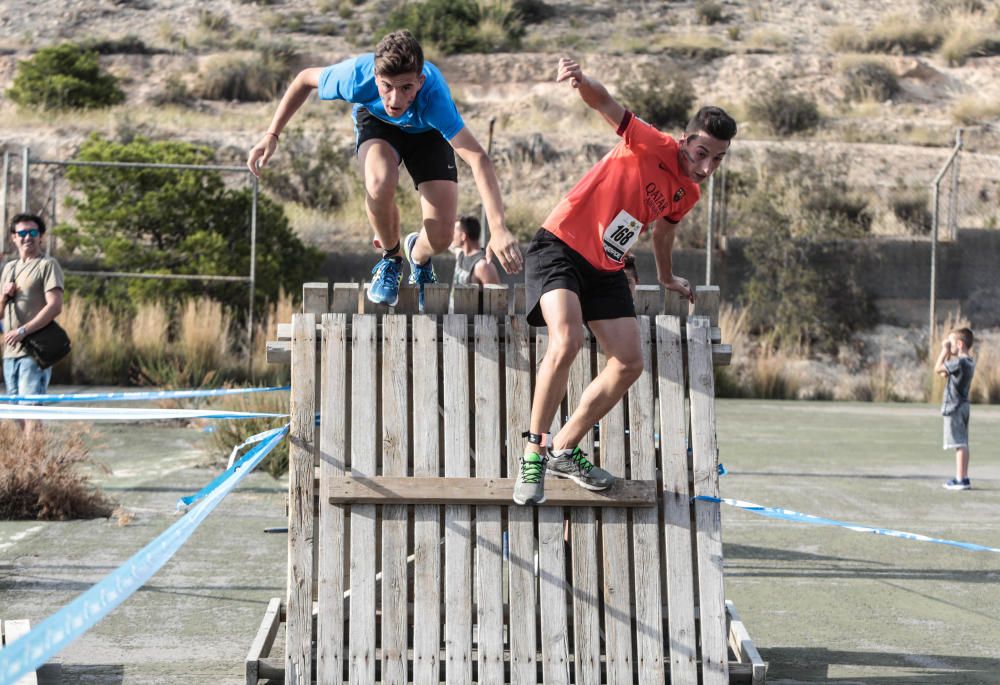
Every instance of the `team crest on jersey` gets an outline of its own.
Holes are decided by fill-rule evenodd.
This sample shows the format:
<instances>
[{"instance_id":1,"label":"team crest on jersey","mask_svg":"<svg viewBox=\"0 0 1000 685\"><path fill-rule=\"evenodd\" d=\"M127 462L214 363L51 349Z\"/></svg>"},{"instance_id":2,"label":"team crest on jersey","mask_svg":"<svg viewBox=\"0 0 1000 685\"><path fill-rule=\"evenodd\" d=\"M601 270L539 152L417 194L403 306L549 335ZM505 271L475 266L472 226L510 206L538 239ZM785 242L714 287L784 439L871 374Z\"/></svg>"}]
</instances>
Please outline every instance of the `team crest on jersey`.
<instances>
[{"instance_id":1,"label":"team crest on jersey","mask_svg":"<svg viewBox=\"0 0 1000 685\"><path fill-rule=\"evenodd\" d=\"M673 203L678 203L685 196L685 192L683 188L679 188L676 192L673 197Z\"/></svg>"}]
</instances>

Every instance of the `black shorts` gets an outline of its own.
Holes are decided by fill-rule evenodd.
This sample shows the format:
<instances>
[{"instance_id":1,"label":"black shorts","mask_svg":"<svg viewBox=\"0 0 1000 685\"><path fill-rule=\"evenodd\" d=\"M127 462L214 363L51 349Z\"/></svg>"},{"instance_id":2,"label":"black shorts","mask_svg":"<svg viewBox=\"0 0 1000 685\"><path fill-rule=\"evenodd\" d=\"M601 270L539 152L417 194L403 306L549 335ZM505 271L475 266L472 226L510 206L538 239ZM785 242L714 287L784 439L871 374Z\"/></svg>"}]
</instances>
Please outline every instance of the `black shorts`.
<instances>
[{"instance_id":1,"label":"black shorts","mask_svg":"<svg viewBox=\"0 0 1000 685\"><path fill-rule=\"evenodd\" d=\"M366 108L359 108L356 117L356 152L365 141L372 139L386 140L395 150L400 157L417 188L423 181L442 180L457 182L457 172L454 150L439 132L435 130L418 133L409 133L374 116Z\"/></svg>"},{"instance_id":2,"label":"black shorts","mask_svg":"<svg viewBox=\"0 0 1000 685\"><path fill-rule=\"evenodd\" d=\"M543 228L537 232L526 253L525 266L527 321L534 326L546 326L539 303L543 293L558 289L566 289L575 292L579 296L584 321L636 317L632 295L624 270L608 271L597 269L582 256L553 234Z\"/></svg>"}]
</instances>

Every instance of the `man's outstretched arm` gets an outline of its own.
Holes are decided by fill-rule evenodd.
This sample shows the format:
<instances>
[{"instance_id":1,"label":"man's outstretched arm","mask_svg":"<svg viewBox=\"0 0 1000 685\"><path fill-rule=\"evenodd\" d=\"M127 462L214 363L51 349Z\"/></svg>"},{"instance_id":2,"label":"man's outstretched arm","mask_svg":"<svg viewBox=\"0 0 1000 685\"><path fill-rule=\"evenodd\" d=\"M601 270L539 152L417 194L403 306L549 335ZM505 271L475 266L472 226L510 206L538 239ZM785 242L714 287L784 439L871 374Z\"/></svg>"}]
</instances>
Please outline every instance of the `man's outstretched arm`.
<instances>
[{"instance_id":1,"label":"man's outstretched arm","mask_svg":"<svg viewBox=\"0 0 1000 685\"><path fill-rule=\"evenodd\" d=\"M586 104L600 113L607 122L617 130L621 123L626 111L624 107L614 99L600 82L584 74L579 64L570 58L560 58L556 81L561 82L569 80L572 86L578 90L581 97Z\"/></svg>"},{"instance_id":2,"label":"man's outstretched arm","mask_svg":"<svg viewBox=\"0 0 1000 685\"><path fill-rule=\"evenodd\" d=\"M260 169L264 167L273 155L277 146L279 136L292 117L318 86L319 79L323 69L316 67L302 70L287 88L277 108L267 131L257 144L250 151L246 165L255 176L259 176Z\"/></svg>"}]
</instances>

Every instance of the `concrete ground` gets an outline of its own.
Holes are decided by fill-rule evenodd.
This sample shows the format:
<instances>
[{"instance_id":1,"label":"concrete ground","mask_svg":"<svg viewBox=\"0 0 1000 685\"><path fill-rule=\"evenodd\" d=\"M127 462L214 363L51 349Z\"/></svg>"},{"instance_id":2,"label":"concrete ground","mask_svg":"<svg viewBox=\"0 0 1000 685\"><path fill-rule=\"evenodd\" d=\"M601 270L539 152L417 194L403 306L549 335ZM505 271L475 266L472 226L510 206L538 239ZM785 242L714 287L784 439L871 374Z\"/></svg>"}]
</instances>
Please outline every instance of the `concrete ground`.
<instances>
[{"instance_id":1,"label":"concrete ground","mask_svg":"<svg viewBox=\"0 0 1000 685\"><path fill-rule=\"evenodd\" d=\"M1000 683L1000 555L771 520L726 507L723 514L728 599L733 600L769 667L769 683ZM722 495L844 520L1000 547L1000 527L994 519L1000 499L1000 466L990 448L1000 442L1000 407L973 409L973 491L954 493L939 487L951 472L951 456L940 450L941 419L930 406L722 401L717 406L721 459L731 473L722 480ZM265 528L284 525L284 482L256 472L231 494L164 568L111 615L52 659L42 681L95 685L207 683L233 685L243 682L243 660L269 598L284 593L286 536L264 533ZM173 522L176 498L194 491L218 472L208 464L211 436L194 428L102 425L95 456L112 468L113 474L98 477L104 490L137 516L128 526L105 520L62 523L0 522L0 617L41 621L106 575Z\"/></svg>"}]
</instances>

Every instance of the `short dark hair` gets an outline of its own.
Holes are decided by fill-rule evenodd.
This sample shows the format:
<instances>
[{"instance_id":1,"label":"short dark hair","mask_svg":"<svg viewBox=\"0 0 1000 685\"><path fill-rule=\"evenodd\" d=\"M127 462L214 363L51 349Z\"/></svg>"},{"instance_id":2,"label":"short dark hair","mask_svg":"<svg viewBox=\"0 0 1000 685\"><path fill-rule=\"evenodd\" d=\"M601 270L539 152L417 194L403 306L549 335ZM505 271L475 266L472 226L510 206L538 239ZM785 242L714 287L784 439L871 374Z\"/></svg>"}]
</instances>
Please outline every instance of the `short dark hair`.
<instances>
[{"instance_id":1,"label":"short dark hair","mask_svg":"<svg viewBox=\"0 0 1000 685\"><path fill-rule=\"evenodd\" d=\"M952 329L951 333L962 341L966 349L972 349L974 342L974 337L973 332L970 328L964 327Z\"/></svg>"},{"instance_id":2,"label":"short dark hair","mask_svg":"<svg viewBox=\"0 0 1000 685\"><path fill-rule=\"evenodd\" d=\"M422 49L415 37L407 30L400 30L388 34L382 38L376 47L374 55L375 59L374 64L375 74L382 76L398 76L404 74L414 73L419 76L422 72L424 64L424 57Z\"/></svg>"},{"instance_id":3,"label":"short dark hair","mask_svg":"<svg viewBox=\"0 0 1000 685\"><path fill-rule=\"evenodd\" d=\"M701 107L689 122L685 130L688 135L696 134L700 131L704 131L718 140L727 141L731 140L737 133L737 124L731 116L721 108L713 106Z\"/></svg>"},{"instance_id":4,"label":"short dark hair","mask_svg":"<svg viewBox=\"0 0 1000 685\"><path fill-rule=\"evenodd\" d=\"M481 225L478 219L471 215L461 215L458 220L462 230L471 241L479 241L481 234Z\"/></svg>"},{"instance_id":5,"label":"short dark hair","mask_svg":"<svg viewBox=\"0 0 1000 685\"><path fill-rule=\"evenodd\" d=\"M27 213L20 213L13 216L9 224L9 233L15 233L17 224L25 222L33 222L38 228L40 234L44 234L46 231L46 226L44 220L38 215Z\"/></svg>"}]
</instances>

